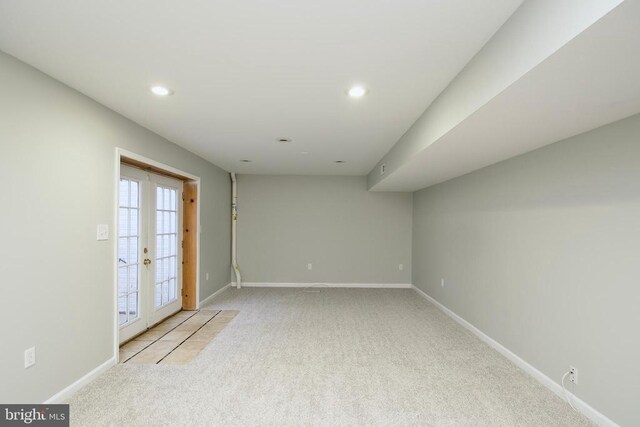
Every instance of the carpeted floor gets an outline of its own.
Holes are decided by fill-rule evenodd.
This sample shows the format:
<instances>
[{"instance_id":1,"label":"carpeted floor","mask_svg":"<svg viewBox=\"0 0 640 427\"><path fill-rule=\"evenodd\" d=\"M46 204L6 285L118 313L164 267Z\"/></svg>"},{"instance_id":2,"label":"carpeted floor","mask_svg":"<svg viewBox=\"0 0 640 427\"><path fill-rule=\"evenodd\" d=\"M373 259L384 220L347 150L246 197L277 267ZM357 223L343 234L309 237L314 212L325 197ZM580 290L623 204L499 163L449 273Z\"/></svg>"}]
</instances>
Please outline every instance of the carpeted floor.
<instances>
[{"instance_id":1,"label":"carpeted floor","mask_svg":"<svg viewBox=\"0 0 640 427\"><path fill-rule=\"evenodd\" d=\"M188 365L118 365L75 395L71 402L71 426L145 426L286 425L562 426L589 425L587 419L575 413L567 404L411 290L357 289L313 289L320 292L306 292L301 289L258 289L226 290L208 309L241 310L235 319Z\"/></svg>"}]
</instances>

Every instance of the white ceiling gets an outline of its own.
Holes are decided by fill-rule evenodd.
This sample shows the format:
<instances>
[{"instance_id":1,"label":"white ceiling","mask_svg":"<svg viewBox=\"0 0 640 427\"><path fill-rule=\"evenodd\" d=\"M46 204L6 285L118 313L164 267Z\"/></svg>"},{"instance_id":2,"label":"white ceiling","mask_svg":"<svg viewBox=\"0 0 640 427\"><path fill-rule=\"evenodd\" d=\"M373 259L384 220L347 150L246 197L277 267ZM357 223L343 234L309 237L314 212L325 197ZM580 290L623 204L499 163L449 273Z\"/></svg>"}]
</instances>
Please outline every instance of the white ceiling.
<instances>
[{"instance_id":1,"label":"white ceiling","mask_svg":"<svg viewBox=\"0 0 640 427\"><path fill-rule=\"evenodd\" d=\"M377 184L374 189L380 191L414 191L473 171L492 164L598 127L640 112L640 33L638 25L640 21L640 1L626 1L584 31L472 115Z\"/></svg>"},{"instance_id":2,"label":"white ceiling","mask_svg":"<svg viewBox=\"0 0 640 427\"><path fill-rule=\"evenodd\" d=\"M142 125L230 171L266 174L366 174L511 14L523 0L494 0L490 2L463 0L326 0L317 2L288 0L206 1L187 0L175 1L0 0L0 48ZM343 93L354 83L364 83L371 91L366 97L354 101ZM147 89L154 83L172 88L176 94L163 100L153 96ZM291 137L295 142L285 145L274 142L279 137ZM239 159L252 159L252 164L239 163Z\"/></svg>"}]
</instances>

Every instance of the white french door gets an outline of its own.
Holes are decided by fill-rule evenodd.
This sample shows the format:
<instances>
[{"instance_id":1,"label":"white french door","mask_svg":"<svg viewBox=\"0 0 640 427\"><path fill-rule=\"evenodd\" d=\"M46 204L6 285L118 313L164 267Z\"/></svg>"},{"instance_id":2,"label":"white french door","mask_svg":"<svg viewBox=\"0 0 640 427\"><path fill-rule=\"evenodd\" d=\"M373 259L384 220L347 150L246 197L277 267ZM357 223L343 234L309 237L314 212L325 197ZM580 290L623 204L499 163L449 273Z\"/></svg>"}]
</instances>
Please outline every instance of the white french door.
<instances>
[{"instance_id":1,"label":"white french door","mask_svg":"<svg viewBox=\"0 0 640 427\"><path fill-rule=\"evenodd\" d=\"M182 181L127 166L122 164L119 191L118 272L118 302L117 306L120 330L119 338L121 343L142 332L154 324L180 310L182 303L181 299L182 225Z\"/></svg>"}]
</instances>

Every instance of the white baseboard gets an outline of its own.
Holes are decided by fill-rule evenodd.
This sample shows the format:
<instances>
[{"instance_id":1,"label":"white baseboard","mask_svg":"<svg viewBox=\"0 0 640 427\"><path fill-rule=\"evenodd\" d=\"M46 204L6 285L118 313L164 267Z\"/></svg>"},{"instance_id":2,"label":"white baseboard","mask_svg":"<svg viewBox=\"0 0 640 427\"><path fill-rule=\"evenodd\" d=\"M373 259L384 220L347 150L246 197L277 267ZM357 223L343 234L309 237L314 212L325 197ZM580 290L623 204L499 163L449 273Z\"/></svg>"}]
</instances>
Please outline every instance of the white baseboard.
<instances>
[{"instance_id":1,"label":"white baseboard","mask_svg":"<svg viewBox=\"0 0 640 427\"><path fill-rule=\"evenodd\" d=\"M116 364L116 357L112 357L79 379L44 402L46 404L62 403L69 400L73 394L105 372L111 367ZM228 289L232 284L231 282L200 302L200 306L205 305L211 301L220 294Z\"/></svg>"},{"instance_id":2,"label":"white baseboard","mask_svg":"<svg viewBox=\"0 0 640 427\"><path fill-rule=\"evenodd\" d=\"M321 287L330 288L385 288L389 289L394 288L401 288L408 289L412 288L412 284L381 283L383 284L369 283L320 283L316 282L310 283L291 283L269 282L242 282L242 287L268 287L279 288L283 287L290 288L305 288L312 287L323 288Z\"/></svg>"},{"instance_id":3,"label":"white baseboard","mask_svg":"<svg viewBox=\"0 0 640 427\"><path fill-rule=\"evenodd\" d=\"M52 404L63 403L69 400L73 394L94 380L116 364L116 358L112 357L76 381L45 401L44 404Z\"/></svg>"},{"instance_id":4,"label":"white baseboard","mask_svg":"<svg viewBox=\"0 0 640 427\"><path fill-rule=\"evenodd\" d=\"M487 335L470 323L449 309L417 287L413 285L411 286L415 291L457 322L470 331L483 341L500 353L520 368L522 369L564 400L565 398L562 386L499 343ZM599 426L606 427L619 427L616 423L570 392L567 392L572 401L573 406L588 418Z\"/></svg>"},{"instance_id":5,"label":"white baseboard","mask_svg":"<svg viewBox=\"0 0 640 427\"><path fill-rule=\"evenodd\" d=\"M233 283L229 283L223 287L206 298L200 302L198 307L201 307L206 305L210 303L211 301L231 287Z\"/></svg>"}]
</instances>

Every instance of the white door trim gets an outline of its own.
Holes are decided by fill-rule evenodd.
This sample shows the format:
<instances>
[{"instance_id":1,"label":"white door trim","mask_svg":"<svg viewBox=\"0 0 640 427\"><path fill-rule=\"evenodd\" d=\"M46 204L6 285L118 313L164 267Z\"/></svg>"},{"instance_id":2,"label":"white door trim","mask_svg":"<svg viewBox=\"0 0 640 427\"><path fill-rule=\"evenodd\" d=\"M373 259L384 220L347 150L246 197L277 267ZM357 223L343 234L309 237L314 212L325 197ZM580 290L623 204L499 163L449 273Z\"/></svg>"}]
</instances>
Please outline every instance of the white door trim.
<instances>
[{"instance_id":1,"label":"white door trim","mask_svg":"<svg viewBox=\"0 0 640 427\"><path fill-rule=\"evenodd\" d=\"M201 244L200 240L201 222L201 181L200 177L122 148L115 147L115 162L113 188L113 226L112 230L117 234L119 214L118 201L118 196L120 177L120 166L122 157L138 161L167 172L187 178L194 181L197 187L197 215L198 233L196 233L196 261L197 265L196 284L196 308L199 308L200 282L200 250ZM112 310L113 320L113 350L116 363L118 363L119 353L119 325L117 313L118 283L118 265L117 261L118 257L118 247L112 231L111 236L112 252L113 296L112 301L114 305Z\"/></svg>"}]
</instances>

